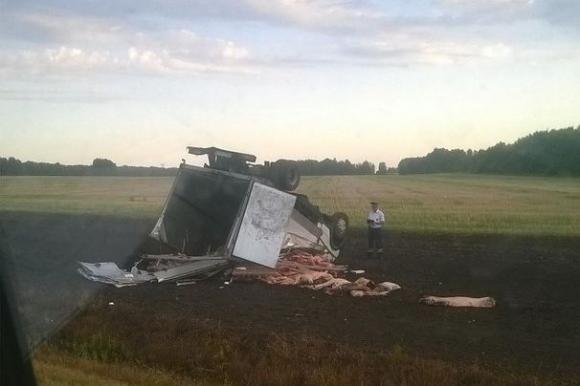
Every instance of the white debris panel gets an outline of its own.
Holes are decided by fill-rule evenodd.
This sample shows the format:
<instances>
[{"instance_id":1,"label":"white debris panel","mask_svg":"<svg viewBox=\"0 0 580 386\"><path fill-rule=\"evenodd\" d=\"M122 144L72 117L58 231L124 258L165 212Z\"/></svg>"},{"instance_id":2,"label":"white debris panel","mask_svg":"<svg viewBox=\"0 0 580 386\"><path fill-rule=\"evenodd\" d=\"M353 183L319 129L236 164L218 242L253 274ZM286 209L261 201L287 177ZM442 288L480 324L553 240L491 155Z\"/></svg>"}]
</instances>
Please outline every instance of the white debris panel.
<instances>
[{"instance_id":1,"label":"white debris panel","mask_svg":"<svg viewBox=\"0 0 580 386\"><path fill-rule=\"evenodd\" d=\"M321 290L329 295L342 294L349 294L354 297L371 296L384 296L402 287L394 283L386 282L376 284L371 280L361 277L354 281L350 281L343 277L347 270L346 266L335 265L331 262L332 256L328 253L305 249L292 249L282 254L274 270L265 267L244 265L235 268L232 274L233 278L240 280L259 280L273 285L298 286L315 290Z\"/></svg>"}]
</instances>

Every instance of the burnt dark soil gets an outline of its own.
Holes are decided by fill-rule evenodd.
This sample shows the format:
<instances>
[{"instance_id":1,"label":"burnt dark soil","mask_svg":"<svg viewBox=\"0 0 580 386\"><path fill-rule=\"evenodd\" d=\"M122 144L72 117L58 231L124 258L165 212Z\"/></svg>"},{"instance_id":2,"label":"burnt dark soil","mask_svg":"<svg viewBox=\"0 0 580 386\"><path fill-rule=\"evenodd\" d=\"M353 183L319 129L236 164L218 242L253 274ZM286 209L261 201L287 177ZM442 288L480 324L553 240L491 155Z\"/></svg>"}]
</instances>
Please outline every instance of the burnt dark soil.
<instances>
[{"instance_id":1,"label":"burnt dark soil","mask_svg":"<svg viewBox=\"0 0 580 386\"><path fill-rule=\"evenodd\" d=\"M386 259L382 261L365 259L364 230L354 231L340 262L367 271L366 276L372 279L399 283L404 289L383 298L332 297L306 289L275 287L259 283L233 283L227 286L219 278L189 286L177 287L173 284L149 285L119 289L89 282L76 273L76 261L113 261L126 265L140 246L155 221L84 216L2 213L0 223L4 231L3 245L9 251L22 326L32 346L59 330L85 307L92 303L87 312L102 313L115 318L120 325L131 323L134 331L144 331L154 315L163 315L166 320L189 320L193 329L197 323L218 325L227 331L249 337L272 333L308 335L370 351L389 350L398 345L413 355L469 363L480 363L493 368L518 368L534 374L580 374L580 238L393 233L386 239ZM421 295L493 296L499 305L494 309L453 309L430 307L418 304Z\"/></svg>"}]
</instances>

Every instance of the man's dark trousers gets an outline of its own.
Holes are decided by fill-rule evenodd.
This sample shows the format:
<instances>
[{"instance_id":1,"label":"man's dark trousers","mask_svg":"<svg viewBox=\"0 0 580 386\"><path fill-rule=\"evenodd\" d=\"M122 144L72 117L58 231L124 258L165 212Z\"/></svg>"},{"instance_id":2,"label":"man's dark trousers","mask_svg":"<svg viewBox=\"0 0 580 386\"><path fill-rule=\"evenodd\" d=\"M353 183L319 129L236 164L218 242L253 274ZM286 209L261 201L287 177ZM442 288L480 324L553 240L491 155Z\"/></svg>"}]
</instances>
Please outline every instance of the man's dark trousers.
<instances>
[{"instance_id":1,"label":"man's dark trousers","mask_svg":"<svg viewBox=\"0 0 580 386\"><path fill-rule=\"evenodd\" d=\"M383 232L382 228L370 228L369 226L368 233L368 250L367 255L370 259L376 251L379 257L383 257Z\"/></svg>"}]
</instances>

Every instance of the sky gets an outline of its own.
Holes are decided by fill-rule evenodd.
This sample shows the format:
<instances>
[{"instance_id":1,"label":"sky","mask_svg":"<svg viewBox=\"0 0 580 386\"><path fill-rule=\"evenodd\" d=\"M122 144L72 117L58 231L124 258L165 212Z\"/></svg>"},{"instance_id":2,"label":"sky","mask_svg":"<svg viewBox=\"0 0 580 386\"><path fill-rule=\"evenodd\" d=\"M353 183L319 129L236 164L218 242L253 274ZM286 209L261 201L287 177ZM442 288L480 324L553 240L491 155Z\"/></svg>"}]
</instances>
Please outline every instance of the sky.
<instances>
[{"instance_id":1,"label":"sky","mask_svg":"<svg viewBox=\"0 0 580 386\"><path fill-rule=\"evenodd\" d=\"M230 0L0 0L0 156L69 164L90 164L95 157L108 157L120 165L175 166L184 158L191 163L199 163L186 153L185 146L214 146L256 154L259 160L345 158L358 162L366 160L395 167L401 158L426 154L436 147L482 149L501 141L510 142L533 131L580 125L580 1L574 0Z\"/></svg>"}]
</instances>

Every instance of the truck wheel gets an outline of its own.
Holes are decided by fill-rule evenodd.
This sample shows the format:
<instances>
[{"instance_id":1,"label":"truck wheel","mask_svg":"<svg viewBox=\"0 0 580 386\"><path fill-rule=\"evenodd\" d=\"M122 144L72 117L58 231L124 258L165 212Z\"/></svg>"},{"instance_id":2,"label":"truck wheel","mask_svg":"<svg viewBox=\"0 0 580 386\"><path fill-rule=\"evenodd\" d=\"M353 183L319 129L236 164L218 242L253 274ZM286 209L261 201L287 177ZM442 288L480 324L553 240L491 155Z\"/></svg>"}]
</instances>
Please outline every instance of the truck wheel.
<instances>
[{"instance_id":1,"label":"truck wheel","mask_svg":"<svg viewBox=\"0 0 580 386\"><path fill-rule=\"evenodd\" d=\"M291 161L280 160L273 164L273 179L276 185L280 190L291 191L295 190L298 186L300 182L300 174L296 163Z\"/></svg>"},{"instance_id":2,"label":"truck wheel","mask_svg":"<svg viewBox=\"0 0 580 386\"><path fill-rule=\"evenodd\" d=\"M331 216L330 231L330 244L333 249L340 249L344 244L349 224L349 220L347 215L341 212L337 212Z\"/></svg>"}]
</instances>

